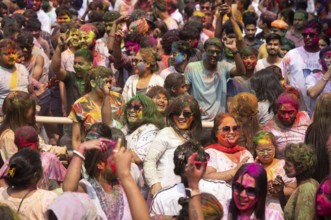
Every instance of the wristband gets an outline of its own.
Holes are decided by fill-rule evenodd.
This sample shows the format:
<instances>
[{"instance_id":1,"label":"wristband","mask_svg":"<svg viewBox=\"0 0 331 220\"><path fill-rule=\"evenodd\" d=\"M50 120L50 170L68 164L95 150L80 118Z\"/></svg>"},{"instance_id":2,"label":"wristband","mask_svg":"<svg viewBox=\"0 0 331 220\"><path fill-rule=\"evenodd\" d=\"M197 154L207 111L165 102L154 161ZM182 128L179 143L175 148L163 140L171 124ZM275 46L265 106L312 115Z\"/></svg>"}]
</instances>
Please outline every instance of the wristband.
<instances>
[{"instance_id":1,"label":"wristband","mask_svg":"<svg viewBox=\"0 0 331 220\"><path fill-rule=\"evenodd\" d=\"M329 80L330 79L326 79L323 75L322 80L328 82Z\"/></svg>"},{"instance_id":2,"label":"wristband","mask_svg":"<svg viewBox=\"0 0 331 220\"><path fill-rule=\"evenodd\" d=\"M73 154L74 154L80 158L84 161L86 160L84 159L86 159L84 155L83 155L79 152L75 150L73 150Z\"/></svg>"},{"instance_id":3,"label":"wristband","mask_svg":"<svg viewBox=\"0 0 331 220\"><path fill-rule=\"evenodd\" d=\"M189 188L185 188L185 192L187 197L190 198L192 198L193 197L201 194L199 190L193 190Z\"/></svg>"}]
</instances>

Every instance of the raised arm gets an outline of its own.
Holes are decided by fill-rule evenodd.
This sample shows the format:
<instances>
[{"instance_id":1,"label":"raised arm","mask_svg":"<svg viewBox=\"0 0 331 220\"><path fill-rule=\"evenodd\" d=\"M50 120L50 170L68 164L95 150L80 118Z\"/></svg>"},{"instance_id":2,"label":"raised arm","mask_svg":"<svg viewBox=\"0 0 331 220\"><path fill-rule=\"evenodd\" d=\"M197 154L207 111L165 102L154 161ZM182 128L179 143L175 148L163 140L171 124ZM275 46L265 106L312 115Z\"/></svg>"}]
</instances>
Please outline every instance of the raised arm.
<instances>
[{"instance_id":1,"label":"raised arm","mask_svg":"<svg viewBox=\"0 0 331 220\"><path fill-rule=\"evenodd\" d=\"M232 68L230 72L230 75L233 76L244 75L246 74L246 70L241 58L241 57L237 48L236 41L236 40L231 39L227 39L226 43L225 41L225 46L232 51L233 56L235 61L235 67Z\"/></svg>"},{"instance_id":2,"label":"raised arm","mask_svg":"<svg viewBox=\"0 0 331 220\"><path fill-rule=\"evenodd\" d=\"M219 11L220 13L216 21L215 33L215 37L220 38L218 39L222 39L222 33L223 19L224 15L228 13L228 12L232 10L231 9L227 4L221 4L223 5L219 6Z\"/></svg>"},{"instance_id":3,"label":"raised arm","mask_svg":"<svg viewBox=\"0 0 331 220\"><path fill-rule=\"evenodd\" d=\"M53 55L51 65L50 63L50 67L54 72L55 73L58 80L63 81L66 77L66 72L65 70L61 68L61 53L64 51L65 47L65 40L64 36L60 36L58 39L57 47L56 48Z\"/></svg>"},{"instance_id":4,"label":"raised arm","mask_svg":"<svg viewBox=\"0 0 331 220\"><path fill-rule=\"evenodd\" d=\"M331 66L330 66L327 71L323 76L316 84L312 86L307 89L307 95L311 97L312 99L316 99L321 93L324 89L325 87L329 82L331 78ZM308 80L308 77L307 78ZM309 85L309 82L308 83Z\"/></svg>"},{"instance_id":5,"label":"raised arm","mask_svg":"<svg viewBox=\"0 0 331 220\"><path fill-rule=\"evenodd\" d=\"M111 84L108 82L103 82L103 83L100 88L103 88L103 95L104 93L103 100L101 109L102 121L102 122L108 125L111 125L113 121L112 111L110 97L110 88Z\"/></svg>"}]
</instances>

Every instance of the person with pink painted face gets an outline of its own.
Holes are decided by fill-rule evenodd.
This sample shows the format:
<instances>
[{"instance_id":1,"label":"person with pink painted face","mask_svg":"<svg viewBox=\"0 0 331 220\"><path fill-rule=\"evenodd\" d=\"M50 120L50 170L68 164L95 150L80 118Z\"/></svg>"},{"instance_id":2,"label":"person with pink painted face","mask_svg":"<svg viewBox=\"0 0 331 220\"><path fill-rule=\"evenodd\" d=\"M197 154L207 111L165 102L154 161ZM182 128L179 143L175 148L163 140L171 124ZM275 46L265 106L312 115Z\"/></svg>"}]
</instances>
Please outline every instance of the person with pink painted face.
<instances>
[{"instance_id":1,"label":"person with pink painted face","mask_svg":"<svg viewBox=\"0 0 331 220\"><path fill-rule=\"evenodd\" d=\"M316 194L315 205L315 211L316 215L315 216L315 220L326 220L331 219L331 176L328 176L322 181L318 189Z\"/></svg>"}]
</instances>

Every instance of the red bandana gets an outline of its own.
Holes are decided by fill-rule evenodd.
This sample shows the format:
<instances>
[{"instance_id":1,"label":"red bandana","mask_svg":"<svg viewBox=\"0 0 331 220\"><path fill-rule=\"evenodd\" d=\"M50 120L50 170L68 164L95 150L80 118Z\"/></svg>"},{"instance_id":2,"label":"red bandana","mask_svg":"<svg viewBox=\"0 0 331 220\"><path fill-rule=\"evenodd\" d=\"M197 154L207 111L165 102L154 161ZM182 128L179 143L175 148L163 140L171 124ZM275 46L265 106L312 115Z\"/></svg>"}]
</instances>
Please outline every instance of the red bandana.
<instances>
[{"instance_id":1,"label":"red bandana","mask_svg":"<svg viewBox=\"0 0 331 220\"><path fill-rule=\"evenodd\" d=\"M224 153L237 153L237 152L246 150L247 149L241 146L237 145L233 147L225 147L221 145L217 144L213 144L208 146L205 148L205 150L210 149L214 149Z\"/></svg>"}]
</instances>

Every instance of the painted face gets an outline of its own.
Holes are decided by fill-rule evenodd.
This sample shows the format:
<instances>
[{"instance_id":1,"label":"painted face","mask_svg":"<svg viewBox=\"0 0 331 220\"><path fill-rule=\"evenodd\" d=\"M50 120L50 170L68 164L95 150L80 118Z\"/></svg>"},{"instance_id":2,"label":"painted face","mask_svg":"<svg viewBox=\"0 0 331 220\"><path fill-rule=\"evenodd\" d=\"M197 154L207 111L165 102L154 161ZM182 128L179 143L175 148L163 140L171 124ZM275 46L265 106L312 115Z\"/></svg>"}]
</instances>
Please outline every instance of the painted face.
<instances>
[{"instance_id":1,"label":"painted face","mask_svg":"<svg viewBox=\"0 0 331 220\"><path fill-rule=\"evenodd\" d=\"M81 34L81 40L80 40L82 48L89 49L94 47L96 35L95 34L93 31L91 31L87 33L82 31Z\"/></svg>"},{"instance_id":2,"label":"painted face","mask_svg":"<svg viewBox=\"0 0 331 220\"><path fill-rule=\"evenodd\" d=\"M62 24L71 22L71 17L70 19L69 15L60 15L62 16L58 16L57 18L57 22L60 26Z\"/></svg>"},{"instance_id":3,"label":"painted face","mask_svg":"<svg viewBox=\"0 0 331 220\"><path fill-rule=\"evenodd\" d=\"M268 55L273 56L277 56L280 49L280 44L279 40L275 39L274 40L270 40L266 45L266 47Z\"/></svg>"},{"instance_id":4,"label":"painted face","mask_svg":"<svg viewBox=\"0 0 331 220\"><path fill-rule=\"evenodd\" d=\"M193 113L191 111L190 107L186 106L188 107L183 108L183 111L181 112L174 112L173 115L173 120L175 123L178 129L182 130L186 130L190 129L191 124L193 120Z\"/></svg>"},{"instance_id":5,"label":"painted face","mask_svg":"<svg viewBox=\"0 0 331 220\"><path fill-rule=\"evenodd\" d=\"M6 68L10 68L14 67L15 64L17 59L17 53L16 49L8 47L7 48L3 48L3 49L0 53L0 66L2 66Z\"/></svg>"},{"instance_id":6,"label":"painted face","mask_svg":"<svg viewBox=\"0 0 331 220\"><path fill-rule=\"evenodd\" d=\"M40 0L28 0L28 8L30 8L35 11L38 11L41 7L41 5L42 1Z\"/></svg>"},{"instance_id":7,"label":"painted face","mask_svg":"<svg viewBox=\"0 0 331 220\"><path fill-rule=\"evenodd\" d=\"M329 52L326 52L322 59L320 60L323 70L327 71L329 66L331 65L331 51L327 51Z\"/></svg>"},{"instance_id":8,"label":"painted face","mask_svg":"<svg viewBox=\"0 0 331 220\"><path fill-rule=\"evenodd\" d=\"M223 119L221 123L218 127L218 130L216 134L217 140L220 145L227 147L234 147L236 144L238 140L239 136L239 127L234 118L230 117L227 117Z\"/></svg>"},{"instance_id":9,"label":"painted face","mask_svg":"<svg viewBox=\"0 0 331 220\"><path fill-rule=\"evenodd\" d=\"M257 30L256 26L253 24L249 24L245 26L244 31L245 29L245 34L246 34L245 36L249 39L254 39L255 35L255 34Z\"/></svg>"},{"instance_id":10,"label":"painted face","mask_svg":"<svg viewBox=\"0 0 331 220\"><path fill-rule=\"evenodd\" d=\"M256 186L255 179L249 175L248 174L244 174L244 175L239 177L237 181L234 183L233 192L233 196L234 202L239 211L249 211L253 209L256 204L258 199L256 195Z\"/></svg>"},{"instance_id":11,"label":"painted face","mask_svg":"<svg viewBox=\"0 0 331 220\"><path fill-rule=\"evenodd\" d=\"M70 43L73 47L77 48L81 46L80 37L80 32L77 28L77 30L73 30L69 32L70 42Z\"/></svg>"},{"instance_id":12,"label":"painted face","mask_svg":"<svg viewBox=\"0 0 331 220\"><path fill-rule=\"evenodd\" d=\"M259 161L263 164L268 164L272 163L273 159L275 155L275 147L271 141L267 138L263 138L258 141L258 145L256 147L256 151L258 158L259 156Z\"/></svg>"},{"instance_id":13,"label":"painted face","mask_svg":"<svg viewBox=\"0 0 331 220\"><path fill-rule=\"evenodd\" d=\"M116 166L114 158L114 155L112 154L108 156L107 160L106 169L104 173L105 180L108 182L112 182L112 181L117 179L116 170Z\"/></svg>"},{"instance_id":14,"label":"painted face","mask_svg":"<svg viewBox=\"0 0 331 220\"><path fill-rule=\"evenodd\" d=\"M153 100L157 107L157 111L162 113L165 112L166 108L168 105L168 100L166 96L163 94L161 93L159 94L153 98Z\"/></svg>"},{"instance_id":15,"label":"painted face","mask_svg":"<svg viewBox=\"0 0 331 220\"><path fill-rule=\"evenodd\" d=\"M329 180L326 181L322 183L324 184L321 184L317 192L316 199L316 211L318 215L325 216L330 216L331 214L331 181Z\"/></svg>"},{"instance_id":16,"label":"painted face","mask_svg":"<svg viewBox=\"0 0 331 220\"><path fill-rule=\"evenodd\" d=\"M319 45L320 50L321 50L327 46L328 46L326 42L322 39L320 39L318 43Z\"/></svg>"},{"instance_id":17,"label":"painted face","mask_svg":"<svg viewBox=\"0 0 331 220\"><path fill-rule=\"evenodd\" d=\"M250 55L244 55L242 58L242 60L246 70L254 70L255 67L257 63L257 59L256 55L252 54Z\"/></svg>"},{"instance_id":18,"label":"painted face","mask_svg":"<svg viewBox=\"0 0 331 220\"><path fill-rule=\"evenodd\" d=\"M126 50L128 56L134 56L138 53L139 49L139 44L135 42L127 41L129 42L125 42L125 46Z\"/></svg>"},{"instance_id":19,"label":"painted face","mask_svg":"<svg viewBox=\"0 0 331 220\"><path fill-rule=\"evenodd\" d=\"M287 104L282 104L279 108L277 112L277 116L280 122L285 126L291 126L294 122L296 118L297 112L298 114L298 109L297 109L291 104L285 103Z\"/></svg>"},{"instance_id":20,"label":"painted face","mask_svg":"<svg viewBox=\"0 0 331 220\"><path fill-rule=\"evenodd\" d=\"M135 58L132 59L132 63L134 68L134 73L140 76L144 74L145 73L147 68L147 64L142 58L140 54L141 53L138 53Z\"/></svg>"},{"instance_id":21,"label":"painted face","mask_svg":"<svg viewBox=\"0 0 331 220\"><path fill-rule=\"evenodd\" d=\"M297 176L297 172L295 167L293 163L287 160L285 160L285 162L284 169L286 174L289 178L293 178Z\"/></svg>"},{"instance_id":22,"label":"painted face","mask_svg":"<svg viewBox=\"0 0 331 220\"><path fill-rule=\"evenodd\" d=\"M305 46L308 47L313 47L318 44L319 40L320 39L319 34L317 30L313 28L306 28L302 34Z\"/></svg>"},{"instance_id":23,"label":"painted face","mask_svg":"<svg viewBox=\"0 0 331 220\"><path fill-rule=\"evenodd\" d=\"M206 52L205 55L206 53L205 60L206 58L210 66L216 66L219 59L220 55L222 51L220 50L222 49L213 45L211 45L206 48Z\"/></svg>"},{"instance_id":24,"label":"painted face","mask_svg":"<svg viewBox=\"0 0 331 220\"><path fill-rule=\"evenodd\" d=\"M92 64L90 62L86 61L84 57L75 57L74 60L74 69L77 77L84 77L85 73L86 73L92 68Z\"/></svg>"},{"instance_id":25,"label":"painted face","mask_svg":"<svg viewBox=\"0 0 331 220\"><path fill-rule=\"evenodd\" d=\"M170 62L174 65L178 65L182 64L185 60L186 57L180 52L177 50L176 50L172 52L170 56L170 60L171 58Z\"/></svg>"},{"instance_id":26,"label":"painted face","mask_svg":"<svg viewBox=\"0 0 331 220\"><path fill-rule=\"evenodd\" d=\"M103 97L104 96L103 87L103 86L107 86L110 89L112 85L112 76L108 76L110 77L98 78L96 80L95 79L96 83L96 84L95 88L96 92L99 97Z\"/></svg>"},{"instance_id":27,"label":"painted face","mask_svg":"<svg viewBox=\"0 0 331 220\"><path fill-rule=\"evenodd\" d=\"M295 13L293 23L294 28L297 30L303 30L304 28L305 22L306 24L306 18L305 20L304 14L299 12L300 13Z\"/></svg>"},{"instance_id":28,"label":"painted face","mask_svg":"<svg viewBox=\"0 0 331 220\"><path fill-rule=\"evenodd\" d=\"M143 106L139 100L135 100L130 103L132 104L128 106L126 110L126 116L129 123L133 123L138 122L142 120L143 114L142 109L143 111Z\"/></svg>"}]
</instances>

